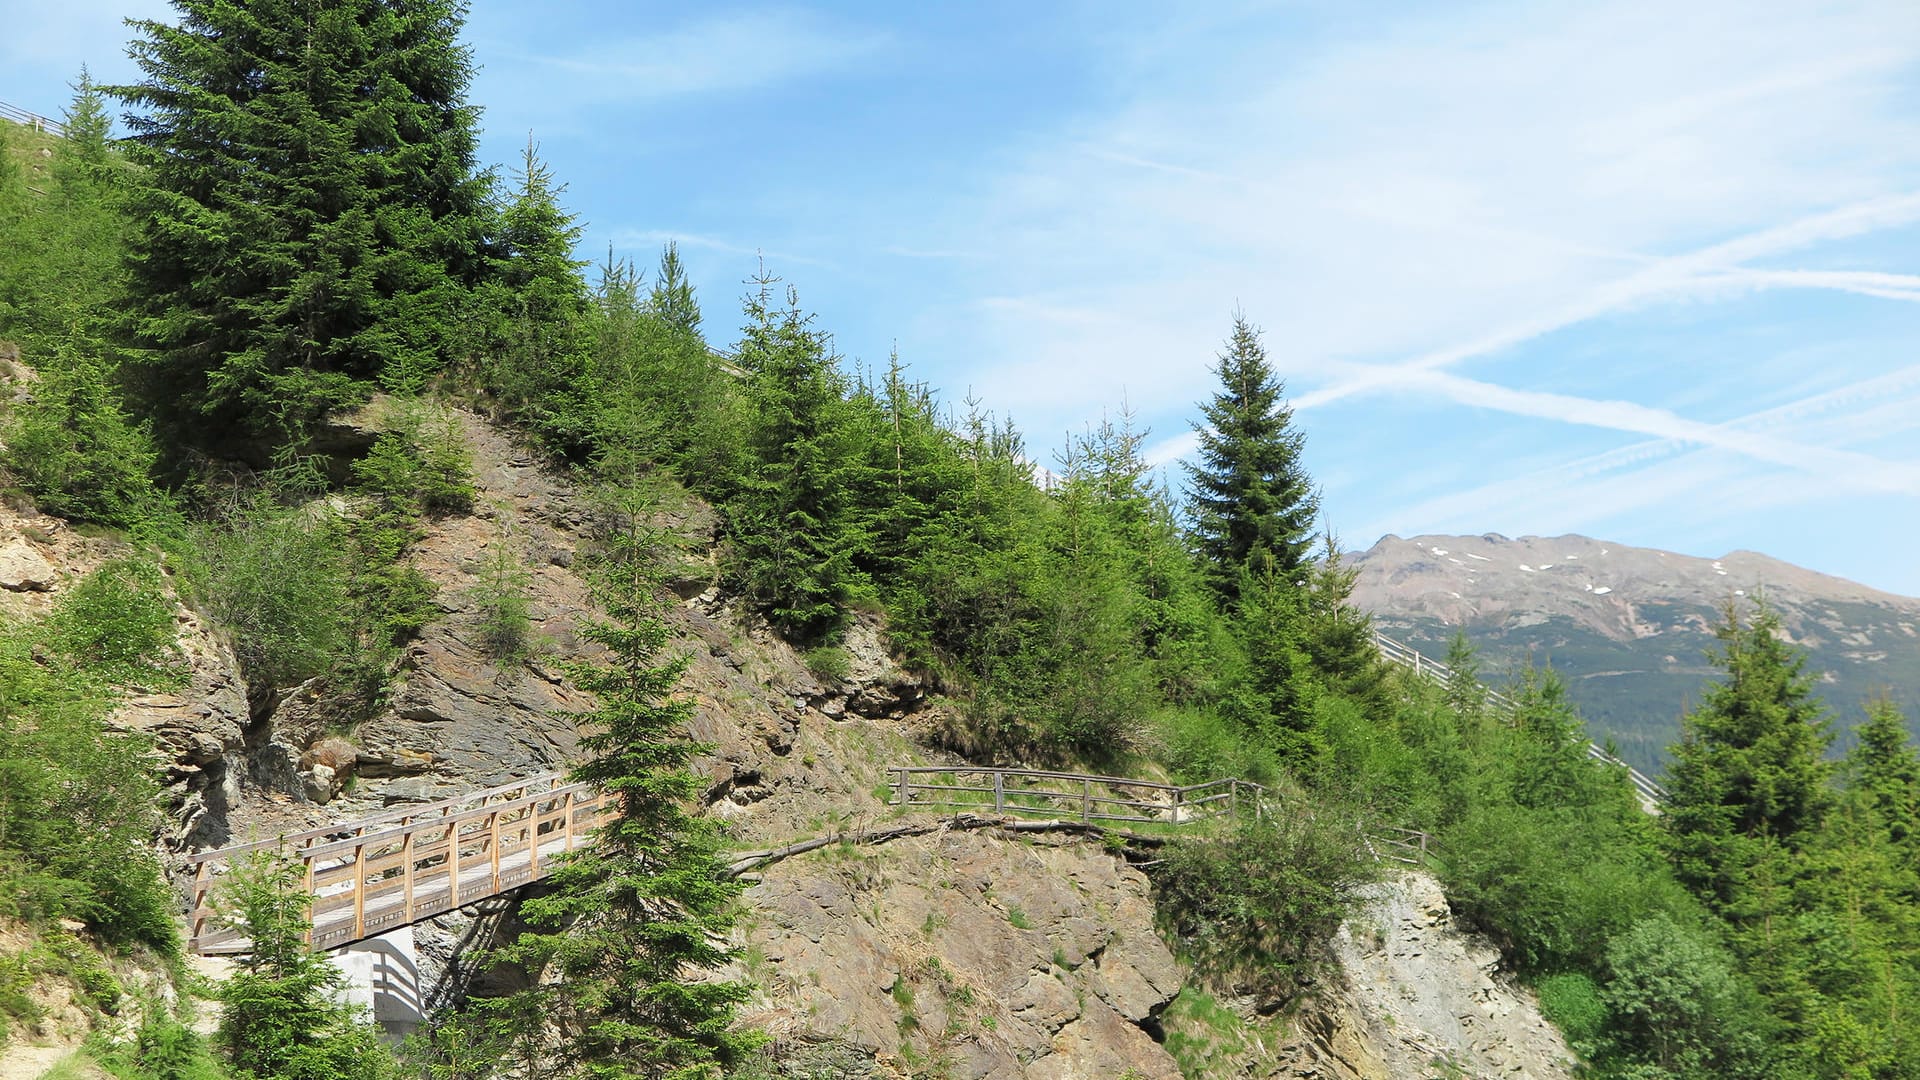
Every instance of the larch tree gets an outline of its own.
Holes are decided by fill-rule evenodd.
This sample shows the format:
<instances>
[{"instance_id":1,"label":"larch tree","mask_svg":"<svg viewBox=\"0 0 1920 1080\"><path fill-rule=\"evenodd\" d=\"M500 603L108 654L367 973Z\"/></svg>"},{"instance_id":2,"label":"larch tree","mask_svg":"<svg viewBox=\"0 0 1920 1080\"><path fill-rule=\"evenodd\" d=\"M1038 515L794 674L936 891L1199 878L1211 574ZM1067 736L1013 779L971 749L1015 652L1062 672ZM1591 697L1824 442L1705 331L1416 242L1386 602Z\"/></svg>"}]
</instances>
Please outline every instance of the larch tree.
<instances>
[{"instance_id":1,"label":"larch tree","mask_svg":"<svg viewBox=\"0 0 1920 1080\"><path fill-rule=\"evenodd\" d=\"M176 0L178 23L137 19L130 52L145 78L112 90L128 104L133 158L144 167L132 261L131 332L147 356L148 405L170 435L188 445L265 449L296 442L325 414L362 401L376 385L412 389L442 368L466 291L484 270L487 180L474 169L477 111L464 100L474 65L458 39L465 8L458 0Z\"/></svg>"},{"instance_id":2,"label":"larch tree","mask_svg":"<svg viewBox=\"0 0 1920 1080\"><path fill-rule=\"evenodd\" d=\"M1238 598L1245 573L1278 574L1283 582L1292 581L1312 549L1319 501L1301 461L1304 435L1292 425L1292 409L1285 403L1283 383L1274 375L1258 330L1238 314L1226 347L1215 369L1221 390L1200 406L1205 422L1196 425L1199 441L1198 461L1187 464L1193 539L1216 595L1228 606Z\"/></svg>"}]
</instances>

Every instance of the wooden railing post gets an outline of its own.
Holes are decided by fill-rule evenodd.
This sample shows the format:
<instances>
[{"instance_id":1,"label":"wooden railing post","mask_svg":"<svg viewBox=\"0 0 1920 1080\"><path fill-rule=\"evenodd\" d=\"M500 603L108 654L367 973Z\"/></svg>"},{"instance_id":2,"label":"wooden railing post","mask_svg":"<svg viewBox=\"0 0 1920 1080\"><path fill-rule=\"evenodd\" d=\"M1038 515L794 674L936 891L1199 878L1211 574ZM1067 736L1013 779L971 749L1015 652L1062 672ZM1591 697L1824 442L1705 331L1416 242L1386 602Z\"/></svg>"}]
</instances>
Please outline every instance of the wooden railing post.
<instances>
[{"instance_id":1,"label":"wooden railing post","mask_svg":"<svg viewBox=\"0 0 1920 1080\"><path fill-rule=\"evenodd\" d=\"M313 866L310 857L303 855L302 858L305 870L304 883L305 895L310 898L314 895L315 887L314 879L315 875ZM309 944L312 942L312 927L310 923L302 939Z\"/></svg>"},{"instance_id":2,"label":"wooden railing post","mask_svg":"<svg viewBox=\"0 0 1920 1080\"><path fill-rule=\"evenodd\" d=\"M1177 826L1185 823L1182 814L1183 808L1183 789L1175 787L1172 793L1172 822Z\"/></svg>"},{"instance_id":3,"label":"wooden railing post","mask_svg":"<svg viewBox=\"0 0 1920 1080\"><path fill-rule=\"evenodd\" d=\"M449 901L449 910L459 907L460 877L459 826L457 820L449 820L447 842L448 847L447 864L449 879L448 887Z\"/></svg>"},{"instance_id":4,"label":"wooden railing post","mask_svg":"<svg viewBox=\"0 0 1920 1080\"><path fill-rule=\"evenodd\" d=\"M206 920L207 898L211 887L210 860L203 860L197 865L195 874L193 919L190 931L190 944L202 937Z\"/></svg>"},{"instance_id":5,"label":"wooden railing post","mask_svg":"<svg viewBox=\"0 0 1920 1080\"><path fill-rule=\"evenodd\" d=\"M1005 808L1004 773L997 770L993 773L994 789L994 807L996 814L1003 813Z\"/></svg>"},{"instance_id":6,"label":"wooden railing post","mask_svg":"<svg viewBox=\"0 0 1920 1080\"><path fill-rule=\"evenodd\" d=\"M1083 780L1083 796L1082 815L1083 823L1090 824L1092 819L1092 794L1091 790L1092 780L1088 778Z\"/></svg>"},{"instance_id":7,"label":"wooden railing post","mask_svg":"<svg viewBox=\"0 0 1920 1080\"><path fill-rule=\"evenodd\" d=\"M356 940L365 936L365 845L356 846L354 853L354 876L352 880L354 895L354 936Z\"/></svg>"},{"instance_id":8,"label":"wooden railing post","mask_svg":"<svg viewBox=\"0 0 1920 1080\"><path fill-rule=\"evenodd\" d=\"M401 852L403 875L402 889L404 912L411 923L414 909L414 865L413 848L414 832L410 830L401 838Z\"/></svg>"},{"instance_id":9,"label":"wooden railing post","mask_svg":"<svg viewBox=\"0 0 1920 1080\"><path fill-rule=\"evenodd\" d=\"M897 771L897 804L904 807L910 802L909 779L909 773L906 768L902 768Z\"/></svg>"},{"instance_id":10,"label":"wooden railing post","mask_svg":"<svg viewBox=\"0 0 1920 1080\"><path fill-rule=\"evenodd\" d=\"M500 891L500 817L499 810L495 809L489 816L489 842L491 849L491 859L492 891L496 892Z\"/></svg>"},{"instance_id":11,"label":"wooden railing post","mask_svg":"<svg viewBox=\"0 0 1920 1080\"><path fill-rule=\"evenodd\" d=\"M529 805L526 827L530 852L529 857L529 870L531 879L538 879L540 875L540 855L541 839L539 831L540 815L538 801Z\"/></svg>"}]
</instances>

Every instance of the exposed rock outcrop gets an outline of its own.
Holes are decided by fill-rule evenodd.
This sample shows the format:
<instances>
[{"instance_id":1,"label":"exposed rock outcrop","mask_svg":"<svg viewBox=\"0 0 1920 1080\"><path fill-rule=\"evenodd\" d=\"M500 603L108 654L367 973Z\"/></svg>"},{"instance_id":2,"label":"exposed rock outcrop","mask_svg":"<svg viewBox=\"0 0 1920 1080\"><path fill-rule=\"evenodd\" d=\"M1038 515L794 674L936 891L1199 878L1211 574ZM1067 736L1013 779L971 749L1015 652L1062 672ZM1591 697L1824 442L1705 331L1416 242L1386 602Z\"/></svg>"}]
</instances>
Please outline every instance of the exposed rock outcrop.
<instances>
[{"instance_id":1,"label":"exposed rock outcrop","mask_svg":"<svg viewBox=\"0 0 1920 1080\"><path fill-rule=\"evenodd\" d=\"M1179 1067L1156 1041L1158 1017L1181 988L1182 972L1154 930L1146 877L1115 856L1084 842L1024 843L971 832L953 832L871 848L834 848L776 865L750 892L749 974L761 979L766 995L751 1019L786 1038L839 1038L898 1068L928 1063L955 1077L1107 1080L1126 1074L1157 1080L1179 1078Z\"/></svg>"},{"instance_id":2,"label":"exposed rock outcrop","mask_svg":"<svg viewBox=\"0 0 1920 1080\"><path fill-rule=\"evenodd\" d=\"M1533 994L1499 973L1499 955L1484 939L1456 928L1440 884L1425 873L1408 873L1369 888L1362 908L1340 928L1333 943L1341 971L1300 1013L1292 1042L1282 1051L1291 1075L1360 1080L1431 1076L1510 1077L1519 1080L1571 1080L1576 1060L1557 1030L1542 1018Z\"/></svg>"}]
</instances>

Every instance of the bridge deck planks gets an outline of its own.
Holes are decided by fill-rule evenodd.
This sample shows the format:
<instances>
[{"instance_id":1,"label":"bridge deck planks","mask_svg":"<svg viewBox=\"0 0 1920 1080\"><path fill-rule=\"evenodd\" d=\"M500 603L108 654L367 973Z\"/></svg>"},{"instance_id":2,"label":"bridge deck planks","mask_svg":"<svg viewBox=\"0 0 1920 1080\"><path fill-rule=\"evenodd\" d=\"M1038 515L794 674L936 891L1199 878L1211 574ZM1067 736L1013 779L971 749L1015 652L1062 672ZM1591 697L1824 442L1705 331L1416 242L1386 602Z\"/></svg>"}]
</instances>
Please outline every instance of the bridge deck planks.
<instances>
[{"instance_id":1,"label":"bridge deck planks","mask_svg":"<svg viewBox=\"0 0 1920 1080\"><path fill-rule=\"evenodd\" d=\"M256 851L277 850L305 864L307 887L313 895L310 943L319 949L335 949L534 882L548 876L557 857L585 843L613 800L606 795L554 773L425 806L391 811L335 826L305 831L272 841L251 842L196 855L189 862L195 868L189 949L203 955L235 955L251 951L244 931L224 926L216 909L218 882L236 858Z\"/></svg>"}]
</instances>

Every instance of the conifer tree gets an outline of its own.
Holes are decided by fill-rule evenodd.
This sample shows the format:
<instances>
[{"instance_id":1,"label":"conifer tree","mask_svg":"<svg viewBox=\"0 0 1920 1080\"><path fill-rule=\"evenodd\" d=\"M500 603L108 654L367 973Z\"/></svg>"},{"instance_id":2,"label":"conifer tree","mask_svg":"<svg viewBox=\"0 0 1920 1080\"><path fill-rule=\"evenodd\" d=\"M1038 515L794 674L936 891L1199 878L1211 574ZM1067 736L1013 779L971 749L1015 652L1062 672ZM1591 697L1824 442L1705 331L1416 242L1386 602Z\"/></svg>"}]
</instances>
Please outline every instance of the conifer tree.
<instances>
[{"instance_id":1,"label":"conifer tree","mask_svg":"<svg viewBox=\"0 0 1920 1080\"><path fill-rule=\"evenodd\" d=\"M654 284L650 292L647 305L649 311L670 325L690 334L698 334L702 315L678 251L676 241L668 241L663 250Z\"/></svg>"},{"instance_id":2,"label":"conifer tree","mask_svg":"<svg viewBox=\"0 0 1920 1080\"><path fill-rule=\"evenodd\" d=\"M1445 697L1449 706L1464 717L1478 717L1484 712L1487 702L1487 688L1480 676L1480 663L1477 651L1462 630L1456 630L1450 640L1445 661L1448 673L1445 685Z\"/></svg>"},{"instance_id":3,"label":"conifer tree","mask_svg":"<svg viewBox=\"0 0 1920 1080\"><path fill-rule=\"evenodd\" d=\"M1349 603L1359 570L1346 566L1336 539L1330 531L1323 534L1321 556L1306 573L1304 646L1316 670L1329 686L1359 700L1384 708L1386 704L1383 687L1384 671L1374 636L1372 617Z\"/></svg>"},{"instance_id":4,"label":"conifer tree","mask_svg":"<svg viewBox=\"0 0 1920 1080\"><path fill-rule=\"evenodd\" d=\"M252 947L240 970L219 989L222 1006L218 1041L238 1075L285 1080L389 1080L399 1073L376 1028L342 999L346 979L342 971L306 944L313 896L306 890L304 865L263 851L238 867L226 881L231 924L244 930Z\"/></svg>"},{"instance_id":5,"label":"conifer tree","mask_svg":"<svg viewBox=\"0 0 1920 1080\"><path fill-rule=\"evenodd\" d=\"M1804 657L1781 640L1779 615L1762 601L1748 622L1730 602L1716 633L1723 645L1713 659L1725 672L1725 681L1710 687L1701 706L1683 719L1681 742L1672 748L1666 787L1670 797L1661 814L1679 878L1712 902L1730 905L1744 886L1745 877L1774 846L1797 849L1803 833L1817 827L1830 799L1827 783L1831 768L1822 758L1831 738L1821 704L1811 695L1812 677L1804 671Z\"/></svg>"},{"instance_id":6,"label":"conifer tree","mask_svg":"<svg viewBox=\"0 0 1920 1080\"><path fill-rule=\"evenodd\" d=\"M474 170L477 111L463 101L473 66L458 38L464 10L459 0L263 0L247 4L178 0L179 24L139 19L131 52L145 79L113 91L138 110L128 116L136 160L145 167L134 248L131 331L150 352L148 404L173 439L204 446L220 435L295 440L327 412L361 401L377 382L401 389L416 387L443 365L463 291L479 276L486 183Z\"/></svg>"},{"instance_id":7,"label":"conifer tree","mask_svg":"<svg viewBox=\"0 0 1920 1080\"><path fill-rule=\"evenodd\" d=\"M1868 721L1856 729L1859 741L1845 762L1850 776L1850 789L1863 794L1888 829L1894 843L1920 850L1920 769L1920 756L1910 744L1905 722L1898 708L1884 697L1867 705Z\"/></svg>"},{"instance_id":8,"label":"conifer tree","mask_svg":"<svg viewBox=\"0 0 1920 1080\"><path fill-rule=\"evenodd\" d=\"M485 381L506 410L541 434L555 449L578 456L589 448L594 420L593 391L586 380L589 300L582 269L586 264L572 255L583 228L558 202L566 187L556 182L550 168L539 158L537 145L529 138L517 173L518 185L498 218L491 274L478 291L481 308L491 320L490 330L480 344Z\"/></svg>"},{"instance_id":9,"label":"conifer tree","mask_svg":"<svg viewBox=\"0 0 1920 1080\"><path fill-rule=\"evenodd\" d=\"M12 214L0 205L0 227L7 257L0 259L0 336L19 342L28 363L44 371L59 359L55 351L106 361L115 335L111 323L111 310L125 289L124 236L128 229L125 207L129 177L108 139L110 126L102 92L83 67L65 114L69 136L54 141L46 190L14 204Z\"/></svg>"},{"instance_id":10,"label":"conifer tree","mask_svg":"<svg viewBox=\"0 0 1920 1080\"><path fill-rule=\"evenodd\" d=\"M1285 404L1283 383L1273 374L1258 330L1237 313L1228 343L1214 371L1222 387L1201 409L1205 422L1195 426L1199 436L1199 461L1187 464L1194 542L1214 590L1227 605L1237 598L1244 572L1278 574L1282 581L1291 581L1311 550L1318 500L1301 461L1303 434L1291 426L1292 410Z\"/></svg>"},{"instance_id":11,"label":"conifer tree","mask_svg":"<svg viewBox=\"0 0 1920 1080\"><path fill-rule=\"evenodd\" d=\"M94 83L87 68L83 65L78 79L73 85L74 95L64 115L63 126L65 134L55 159L55 177L64 181L75 173L94 178L102 177L111 168L109 140L112 125L105 106L106 98L100 87Z\"/></svg>"},{"instance_id":12,"label":"conifer tree","mask_svg":"<svg viewBox=\"0 0 1920 1080\"><path fill-rule=\"evenodd\" d=\"M1326 735L1317 721L1314 705L1321 690L1302 640L1304 594L1276 570L1266 569L1258 572L1244 571L1245 579L1236 590L1239 600L1234 624L1247 660L1247 683L1229 696L1228 709L1244 727L1272 748L1286 765L1309 777L1319 769L1329 748Z\"/></svg>"},{"instance_id":13,"label":"conifer tree","mask_svg":"<svg viewBox=\"0 0 1920 1080\"><path fill-rule=\"evenodd\" d=\"M813 328L790 288L785 308L773 307L771 289L778 279L761 274L746 301L747 324L736 358L747 372L751 417L747 470L728 509L739 572L750 595L763 606L775 626L798 642L817 643L833 640L842 626L855 555L860 545L855 472L862 466L852 445L844 383L823 333Z\"/></svg>"},{"instance_id":14,"label":"conifer tree","mask_svg":"<svg viewBox=\"0 0 1920 1080\"><path fill-rule=\"evenodd\" d=\"M732 956L726 941L741 883L725 873L714 824L688 809L702 788L690 765L710 749L687 735L694 702L674 692L689 660L665 655L671 633L660 616L659 536L643 522L647 504L636 488L638 458L621 453L613 464L624 476L611 495L607 515L613 523L591 576L595 598L607 618L587 624L585 635L608 651L606 663L572 667L573 679L598 699L599 707L578 717L588 758L572 775L616 797L615 815L598 827L595 842L572 856L549 878L554 892L524 905L523 915L549 930L524 936L502 956L543 974L534 985L496 1007L504 1016L521 1018L516 1057L536 1061L561 1076L690 1080L718 1076L719 1067L736 1063L753 1044L752 1037L728 1030L733 1008L749 994L748 984L717 978L714 972Z\"/></svg>"}]
</instances>

